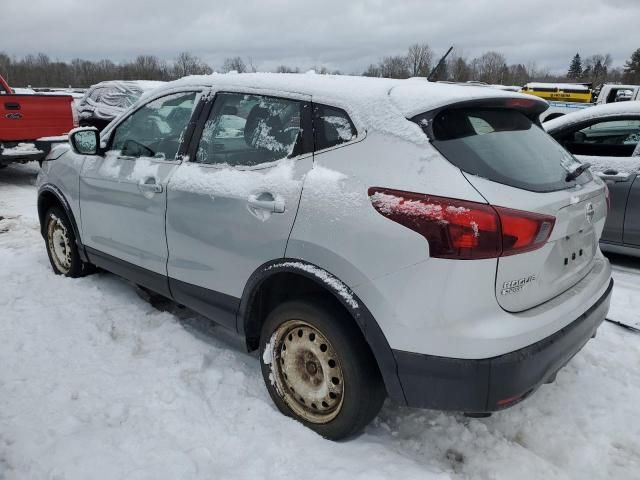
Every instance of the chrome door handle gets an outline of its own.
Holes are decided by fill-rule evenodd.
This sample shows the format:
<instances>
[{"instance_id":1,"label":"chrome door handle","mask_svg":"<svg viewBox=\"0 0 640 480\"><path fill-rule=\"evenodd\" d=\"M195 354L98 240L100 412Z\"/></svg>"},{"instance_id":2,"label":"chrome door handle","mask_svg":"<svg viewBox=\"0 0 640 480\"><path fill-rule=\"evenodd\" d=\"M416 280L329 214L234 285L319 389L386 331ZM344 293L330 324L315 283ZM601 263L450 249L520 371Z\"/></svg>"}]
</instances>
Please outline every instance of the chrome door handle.
<instances>
[{"instance_id":1,"label":"chrome door handle","mask_svg":"<svg viewBox=\"0 0 640 480\"><path fill-rule=\"evenodd\" d=\"M265 210L274 213L285 213L285 201L282 199L273 198L273 196L269 194L263 194L259 195L249 195L247 202L251 208Z\"/></svg>"},{"instance_id":2,"label":"chrome door handle","mask_svg":"<svg viewBox=\"0 0 640 480\"><path fill-rule=\"evenodd\" d=\"M139 189L143 192L161 193L163 190L162 184L158 184L154 178L148 178L148 179L140 181L138 185Z\"/></svg>"}]
</instances>

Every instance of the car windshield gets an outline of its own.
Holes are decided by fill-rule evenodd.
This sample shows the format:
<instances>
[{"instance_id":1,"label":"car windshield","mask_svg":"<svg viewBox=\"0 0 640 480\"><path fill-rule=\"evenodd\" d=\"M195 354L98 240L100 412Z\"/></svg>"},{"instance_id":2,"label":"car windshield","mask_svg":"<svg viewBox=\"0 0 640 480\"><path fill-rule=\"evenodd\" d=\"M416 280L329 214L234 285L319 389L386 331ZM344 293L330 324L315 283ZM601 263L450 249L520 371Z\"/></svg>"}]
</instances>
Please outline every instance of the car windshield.
<instances>
[{"instance_id":1,"label":"car windshield","mask_svg":"<svg viewBox=\"0 0 640 480\"><path fill-rule=\"evenodd\" d=\"M432 143L449 161L464 171L500 183L532 191L543 192L558 190L588 181L590 177L588 173L582 176L579 180L566 182L567 173L574 170L580 164L577 160L522 112L513 109L485 108L455 108L439 112L432 121ZM424 128L429 122L429 115L425 114L412 119Z\"/></svg>"}]
</instances>

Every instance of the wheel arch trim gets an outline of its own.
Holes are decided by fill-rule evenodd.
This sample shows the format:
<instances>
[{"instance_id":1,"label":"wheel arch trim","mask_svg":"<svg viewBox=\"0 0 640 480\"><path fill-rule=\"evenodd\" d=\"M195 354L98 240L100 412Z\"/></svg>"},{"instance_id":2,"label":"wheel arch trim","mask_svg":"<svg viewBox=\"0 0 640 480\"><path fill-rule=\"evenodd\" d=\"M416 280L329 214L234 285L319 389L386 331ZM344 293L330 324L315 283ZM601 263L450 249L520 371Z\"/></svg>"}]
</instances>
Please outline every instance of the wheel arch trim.
<instances>
[{"instance_id":1,"label":"wheel arch trim","mask_svg":"<svg viewBox=\"0 0 640 480\"><path fill-rule=\"evenodd\" d=\"M406 404L406 399L398 375L396 359L391 348L378 323L366 306L350 288L336 276L321 267L306 261L294 258L284 258L273 261L267 262L256 269L247 282L243 291L237 316L236 328L243 337L247 338L247 328L251 315L251 310L257 295L265 282L273 276L280 273L293 273L307 278L331 294L349 313L360 329L376 360L389 397L402 404ZM247 342L247 348L251 350L250 346Z\"/></svg>"},{"instance_id":2,"label":"wheel arch trim","mask_svg":"<svg viewBox=\"0 0 640 480\"><path fill-rule=\"evenodd\" d=\"M68 201L60 189L52 184L49 183L41 185L38 191L37 207L41 233L44 239L46 235L45 230L44 219L47 209L43 208L44 196L46 193L54 196L65 212L71 224L73 231L80 258L83 262L87 262L88 260L84 247L82 243L79 230L72 210Z\"/></svg>"}]
</instances>

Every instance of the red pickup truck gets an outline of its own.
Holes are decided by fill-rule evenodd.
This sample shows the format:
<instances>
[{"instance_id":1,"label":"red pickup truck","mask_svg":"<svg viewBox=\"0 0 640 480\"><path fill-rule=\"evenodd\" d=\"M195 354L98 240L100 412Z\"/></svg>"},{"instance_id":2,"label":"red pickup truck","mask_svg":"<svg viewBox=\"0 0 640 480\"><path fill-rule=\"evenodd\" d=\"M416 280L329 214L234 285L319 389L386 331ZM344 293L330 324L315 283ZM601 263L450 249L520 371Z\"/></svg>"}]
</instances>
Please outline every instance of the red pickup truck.
<instances>
[{"instance_id":1,"label":"red pickup truck","mask_svg":"<svg viewBox=\"0 0 640 480\"><path fill-rule=\"evenodd\" d=\"M0 168L14 162L24 163L33 160L42 160L50 148L51 144L56 142L55 138L66 134L78 124L74 108L72 104L73 100L72 96L66 95L16 94L0 74Z\"/></svg>"}]
</instances>

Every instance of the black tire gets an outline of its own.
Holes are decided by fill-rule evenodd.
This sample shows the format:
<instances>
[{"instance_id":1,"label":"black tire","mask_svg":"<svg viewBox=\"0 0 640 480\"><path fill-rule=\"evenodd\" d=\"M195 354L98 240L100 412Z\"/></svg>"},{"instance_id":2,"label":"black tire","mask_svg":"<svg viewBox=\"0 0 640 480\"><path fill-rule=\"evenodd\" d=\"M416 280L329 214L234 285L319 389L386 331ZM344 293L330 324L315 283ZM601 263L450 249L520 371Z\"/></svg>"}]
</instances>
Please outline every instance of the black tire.
<instances>
[{"instance_id":1,"label":"black tire","mask_svg":"<svg viewBox=\"0 0 640 480\"><path fill-rule=\"evenodd\" d=\"M330 440L341 440L359 433L378 413L386 397L386 392L375 360L357 325L344 311L336 307L321 306L317 301L289 301L278 306L269 314L262 327L260 343L260 364L265 384L272 399L282 413L295 419ZM303 396L295 393L292 385L301 385L301 390L312 391L306 402L298 400ZM318 352L321 347L336 359L316 358L309 348ZM327 403L312 403L315 395L321 395L325 391ZM307 342L295 347L290 342L293 335L294 342ZM343 392L333 393L332 388L341 388ZM291 376L299 378L296 384ZM342 385L334 382L340 378ZM289 352L285 349L289 342ZM312 422L308 416L314 417Z\"/></svg>"},{"instance_id":2,"label":"black tire","mask_svg":"<svg viewBox=\"0 0 640 480\"><path fill-rule=\"evenodd\" d=\"M74 278L81 277L94 272L95 268L92 264L83 262L80 258L73 229L71 224L66 214L62 208L55 206L49 209L45 215L44 223L45 229L45 241L47 253L53 270L56 274ZM56 244L61 248L56 248Z\"/></svg>"}]
</instances>

